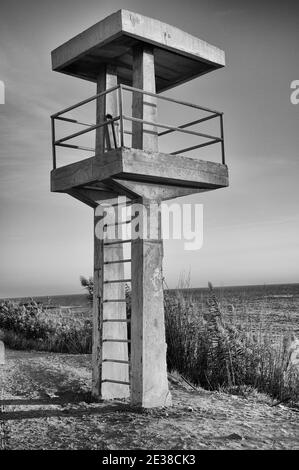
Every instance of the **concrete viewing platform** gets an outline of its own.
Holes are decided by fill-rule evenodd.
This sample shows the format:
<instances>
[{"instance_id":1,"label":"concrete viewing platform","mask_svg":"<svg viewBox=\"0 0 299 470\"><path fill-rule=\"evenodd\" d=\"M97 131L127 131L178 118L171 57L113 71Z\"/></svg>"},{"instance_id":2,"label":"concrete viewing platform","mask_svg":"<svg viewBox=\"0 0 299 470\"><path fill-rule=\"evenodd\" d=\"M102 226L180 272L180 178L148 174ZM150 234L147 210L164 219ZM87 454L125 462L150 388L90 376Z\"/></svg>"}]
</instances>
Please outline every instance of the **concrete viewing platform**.
<instances>
[{"instance_id":1,"label":"concrete viewing platform","mask_svg":"<svg viewBox=\"0 0 299 470\"><path fill-rule=\"evenodd\" d=\"M114 182L132 188L133 193L137 183L145 183L150 185L157 184L164 186L165 190L161 199L166 199L183 195L207 191L228 186L228 171L227 166L220 163L198 160L178 155L170 155L158 152L153 153L138 149L118 148L90 158L52 170L51 175L51 191L56 192L65 192L88 185L89 189L96 189L99 183L103 183L107 187ZM175 191L170 193L172 187Z\"/></svg>"}]
</instances>

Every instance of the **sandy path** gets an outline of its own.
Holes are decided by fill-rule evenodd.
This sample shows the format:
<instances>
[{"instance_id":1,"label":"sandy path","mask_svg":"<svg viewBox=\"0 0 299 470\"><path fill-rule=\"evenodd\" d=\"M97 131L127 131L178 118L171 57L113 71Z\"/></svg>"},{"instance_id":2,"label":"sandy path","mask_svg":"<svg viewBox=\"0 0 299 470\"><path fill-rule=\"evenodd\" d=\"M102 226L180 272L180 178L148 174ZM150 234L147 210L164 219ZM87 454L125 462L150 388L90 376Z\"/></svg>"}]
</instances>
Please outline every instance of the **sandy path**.
<instances>
[{"instance_id":1,"label":"sandy path","mask_svg":"<svg viewBox=\"0 0 299 470\"><path fill-rule=\"evenodd\" d=\"M132 409L126 403L116 401L97 403L91 401L89 392L91 379L90 364L90 355L72 355L36 352L8 351L6 366L0 366L0 391L2 391L0 413L1 449L157 449L299 449L299 414L281 405L272 407L269 400L261 396L245 398L200 389L196 391L189 390L176 383L171 384L174 406L166 410L157 410L142 413Z\"/></svg>"}]
</instances>

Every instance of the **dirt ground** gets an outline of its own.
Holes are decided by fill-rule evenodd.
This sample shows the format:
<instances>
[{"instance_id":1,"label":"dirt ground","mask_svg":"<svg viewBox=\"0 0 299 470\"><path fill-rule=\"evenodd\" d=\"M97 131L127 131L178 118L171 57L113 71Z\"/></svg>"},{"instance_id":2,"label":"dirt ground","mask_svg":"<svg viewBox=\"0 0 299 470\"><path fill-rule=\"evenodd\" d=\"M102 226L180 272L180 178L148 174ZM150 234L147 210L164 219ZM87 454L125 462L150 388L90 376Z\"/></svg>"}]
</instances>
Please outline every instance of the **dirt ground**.
<instances>
[{"instance_id":1,"label":"dirt ground","mask_svg":"<svg viewBox=\"0 0 299 470\"><path fill-rule=\"evenodd\" d=\"M142 449L150 450L235 449L299 449L299 416L297 412L282 405L273 406L272 400L262 395L253 394L246 398L218 392L211 392L200 389L195 391L172 378L170 383L174 406L168 409L145 411L139 411L130 407L128 403L117 401L94 403L90 397L91 375L89 355L73 355L35 352L7 351L5 365L0 365L0 413L1 449L90 449L119 450Z\"/></svg>"}]
</instances>

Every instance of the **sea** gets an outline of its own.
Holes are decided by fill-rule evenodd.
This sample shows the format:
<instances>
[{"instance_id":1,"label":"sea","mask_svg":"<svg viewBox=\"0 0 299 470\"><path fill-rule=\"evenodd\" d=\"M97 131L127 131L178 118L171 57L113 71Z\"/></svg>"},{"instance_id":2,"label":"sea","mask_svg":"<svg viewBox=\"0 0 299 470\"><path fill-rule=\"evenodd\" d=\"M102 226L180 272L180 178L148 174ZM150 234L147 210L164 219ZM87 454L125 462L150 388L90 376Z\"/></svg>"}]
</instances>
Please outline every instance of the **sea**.
<instances>
[{"instance_id":1,"label":"sea","mask_svg":"<svg viewBox=\"0 0 299 470\"><path fill-rule=\"evenodd\" d=\"M291 332L299 336L299 283L292 284L272 284L241 286L213 287L213 291L218 301L222 311L226 317L231 317L242 325L250 323L261 327L264 331L268 330L275 334ZM59 308L68 309L74 312L90 314L91 307L86 294L67 294L69 295L45 296L33 297L38 302L46 306L50 314L52 309ZM198 311L208 312L207 303L210 293L209 288L188 288L184 289L169 289L169 295L182 295L198 306ZM11 300L23 302L27 302L31 297L26 298L15 298Z\"/></svg>"},{"instance_id":2,"label":"sea","mask_svg":"<svg viewBox=\"0 0 299 470\"><path fill-rule=\"evenodd\" d=\"M299 338L299 283L292 284L272 284L241 286L213 287L213 291L219 304L221 310L226 318L228 317L242 326L250 324L254 330L259 329L270 334L275 336L288 333L293 333ZM207 303L210 293L209 289L205 288L201 289L192 289L174 290L170 290L170 293L177 294L179 292L188 298L192 298L194 302L198 305L201 311L207 312Z\"/></svg>"}]
</instances>

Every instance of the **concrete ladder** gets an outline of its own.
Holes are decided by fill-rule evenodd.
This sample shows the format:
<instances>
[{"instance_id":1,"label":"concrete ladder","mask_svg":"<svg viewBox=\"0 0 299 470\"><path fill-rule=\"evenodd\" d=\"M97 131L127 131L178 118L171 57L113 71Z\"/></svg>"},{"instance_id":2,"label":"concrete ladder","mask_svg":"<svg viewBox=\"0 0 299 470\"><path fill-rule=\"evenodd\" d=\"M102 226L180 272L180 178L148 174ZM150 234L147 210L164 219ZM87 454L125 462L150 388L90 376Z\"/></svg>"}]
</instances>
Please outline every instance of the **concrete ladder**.
<instances>
[{"instance_id":1,"label":"concrete ladder","mask_svg":"<svg viewBox=\"0 0 299 470\"><path fill-rule=\"evenodd\" d=\"M100 378L101 398L125 398L130 396L130 366L129 351L128 326L130 327L130 320L127 316L126 309L126 304L125 285L131 282L131 278L124 278L124 266L132 263L130 258L123 258L123 246L126 244L131 244L131 240L107 237L103 242L103 253L102 264L103 268L102 279L102 289L97 300L102 313L100 332ZM131 220L116 222L112 219L108 226L107 233L111 230L118 229L117 225L124 224L130 224ZM130 204L126 202L126 207Z\"/></svg>"}]
</instances>

